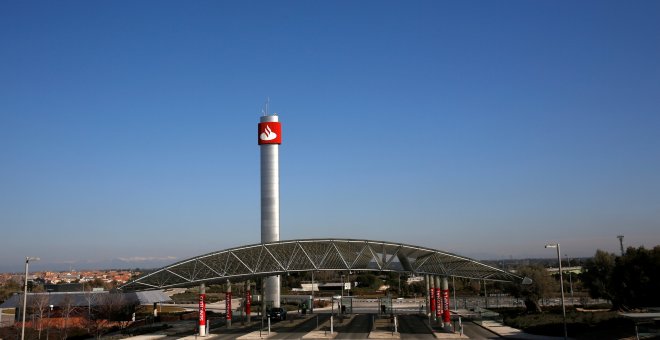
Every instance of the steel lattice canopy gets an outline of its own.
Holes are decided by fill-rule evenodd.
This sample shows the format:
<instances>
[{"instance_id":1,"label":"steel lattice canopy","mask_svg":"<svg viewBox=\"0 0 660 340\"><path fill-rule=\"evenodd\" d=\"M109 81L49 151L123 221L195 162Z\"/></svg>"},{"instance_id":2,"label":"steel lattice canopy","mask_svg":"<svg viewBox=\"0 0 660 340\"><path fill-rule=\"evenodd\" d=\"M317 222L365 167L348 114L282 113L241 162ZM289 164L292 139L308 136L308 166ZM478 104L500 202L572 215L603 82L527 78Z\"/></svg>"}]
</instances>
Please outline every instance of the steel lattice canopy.
<instances>
[{"instance_id":1,"label":"steel lattice canopy","mask_svg":"<svg viewBox=\"0 0 660 340\"><path fill-rule=\"evenodd\" d=\"M127 290L141 290L191 286L203 283L233 281L239 281L256 277L267 276L296 272L321 271L386 271L422 275L426 274L497 281L519 281L523 278L516 275L462 256L424 247L381 241L346 239L299 239L241 246L194 257L162 268L131 281L120 288Z\"/></svg>"}]
</instances>

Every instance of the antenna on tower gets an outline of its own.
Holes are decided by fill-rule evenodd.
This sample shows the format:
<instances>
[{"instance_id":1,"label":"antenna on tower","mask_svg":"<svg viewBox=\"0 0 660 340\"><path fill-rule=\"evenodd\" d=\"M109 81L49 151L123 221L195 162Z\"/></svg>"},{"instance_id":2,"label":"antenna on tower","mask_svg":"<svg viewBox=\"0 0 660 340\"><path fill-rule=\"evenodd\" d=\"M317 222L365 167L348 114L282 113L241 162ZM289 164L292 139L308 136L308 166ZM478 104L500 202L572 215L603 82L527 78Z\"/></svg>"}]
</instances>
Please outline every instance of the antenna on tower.
<instances>
[{"instance_id":1,"label":"antenna on tower","mask_svg":"<svg viewBox=\"0 0 660 340\"><path fill-rule=\"evenodd\" d=\"M623 240L624 236L622 235L618 235L617 237L619 240L620 244L621 256L623 256L626 254L624 253Z\"/></svg>"},{"instance_id":2,"label":"antenna on tower","mask_svg":"<svg viewBox=\"0 0 660 340\"><path fill-rule=\"evenodd\" d=\"M265 108L263 109L262 110L263 115L266 116L269 114L269 97L267 97L265 104Z\"/></svg>"}]
</instances>

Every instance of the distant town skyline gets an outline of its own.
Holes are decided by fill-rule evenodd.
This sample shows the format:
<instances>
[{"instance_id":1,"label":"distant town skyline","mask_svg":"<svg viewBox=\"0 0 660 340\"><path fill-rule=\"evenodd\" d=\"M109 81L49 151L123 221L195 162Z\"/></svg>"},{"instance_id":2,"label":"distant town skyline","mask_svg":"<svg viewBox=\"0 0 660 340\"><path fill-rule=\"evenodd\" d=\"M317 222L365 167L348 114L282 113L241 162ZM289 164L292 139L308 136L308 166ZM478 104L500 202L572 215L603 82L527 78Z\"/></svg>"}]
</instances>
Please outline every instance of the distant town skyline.
<instances>
[{"instance_id":1,"label":"distant town skyline","mask_svg":"<svg viewBox=\"0 0 660 340\"><path fill-rule=\"evenodd\" d=\"M281 240L330 237L381 240L424 246L478 259L538 258L555 256L543 245L560 242L563 254L573 257L593 256L597 248L619 254L618 235L624 235L624 247L660 245L660 67L660 3L655 1L461 2L420 1L411 3L385 1L281 2L37 2L0 2L0 227L0 272L21 271L26 256L39 256L32 269L93 268L126 264L125 268L161 266L205 253L260 242L259 153L255 129L266 97L282 122L281 166Z\"/></svg>"},{"instance_id":2,"label":"distant town skyline","mask_svg":"<svg viewBox=\"0 0 660 340\"><path fill-rule=\"evenodd\" d=\"M138 275L141 273L124 270L117 270L113 269L105 270L100 270L67 271L39 271L30 273L29 279L40 279L42 284L66 284L91 282L99 278L102 282L109 283L115 283L122 284L128 282L134 275ZM19 281L24 277L24 273L0 273L0 285L10 280Z\"/></svg>"}]
</instances>

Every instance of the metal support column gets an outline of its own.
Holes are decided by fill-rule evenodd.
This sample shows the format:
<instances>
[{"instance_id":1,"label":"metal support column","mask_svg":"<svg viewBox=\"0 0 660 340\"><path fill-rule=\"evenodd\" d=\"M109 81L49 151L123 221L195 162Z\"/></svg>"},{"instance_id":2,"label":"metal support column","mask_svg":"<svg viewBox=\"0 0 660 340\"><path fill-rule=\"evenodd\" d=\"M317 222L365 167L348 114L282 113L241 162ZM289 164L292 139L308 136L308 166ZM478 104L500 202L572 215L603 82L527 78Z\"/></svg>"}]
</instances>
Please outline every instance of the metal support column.
<instances>
[{"instance_id":1,"label":"metal support column","mask_svg":"<svg viewBox=\"0 0 660 340\"><path fill-rule=\"evenodd\" d=\"M426 302L425 300L426 306L426 313L427 315L432 312L431 311L430 309L431 297L429 293L430 291L430 289L429 274L425 275L426 291Z\"/></svg>"},{"instance_id":2,"label":"metal support column","mask_svg":"<svg viewBox=\"0 0 660 340\"><path fill-rule=\"evenodd\" d=\"M441 323L442 321L442 308L441 287L440 279L439 275L434 277L435 285L435 292L434 290L435 298L435 317L436 323Z\"/></svg>"},{"instance_id":3,"label":"metal support column","mask_svg":"<svg viewBox=\"0 0 660 340\"><path fill-rule=\"evenodd\" d=\"M244 306L246 317L247 323L251 322L251 301L252 303L251 285L249 280L247 280L245 284L245 295Z\"/></svg>"},{"instance_id":4,"label":"metal support column","mask_svg":"<svg viewBox=\"0 0 660 340\"><path fill-rule=\"evenodd\" d=\"M226 295L225 299L226 319L226 324L228 329L231 328L232 320L232 293L231 284L230 280L227 280Z\"/></svg>"},{"instance_id":5,"label":"metal support column","mask_svg":"<svg viewBox=\"0 0 660 340\"><path fill-rule=\"evenodd\" d=\"M201 282L199 290L199 336L203 337L206 336L206 312L205 289L205 284Z\"/></svg>"}]
</instances>

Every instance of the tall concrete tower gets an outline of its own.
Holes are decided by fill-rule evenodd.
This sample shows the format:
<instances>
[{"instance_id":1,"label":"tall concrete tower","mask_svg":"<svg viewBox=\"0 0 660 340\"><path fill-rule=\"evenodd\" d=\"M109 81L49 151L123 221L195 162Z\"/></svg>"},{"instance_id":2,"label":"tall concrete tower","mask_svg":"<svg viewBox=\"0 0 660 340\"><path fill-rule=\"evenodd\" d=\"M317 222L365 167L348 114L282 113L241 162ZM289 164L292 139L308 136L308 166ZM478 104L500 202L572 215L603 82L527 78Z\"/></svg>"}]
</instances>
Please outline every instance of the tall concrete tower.
<instances>
[{"instance_id":1,"label":"tall concrete tower","mask_svg":"<svg viewBox=\"0 0 660 340\"><path fill-rule=\"evenodd\" d=\"M258 126L258 144L260 145L261 187L261 243L279 241L279 146L281 143L281 127L277 114L270 115L266 112L260 119ZM280 307L280 280L279 276L266 277L265 288L265 299L273 301L273 307Z\"/></svg>"}]
</instances>

